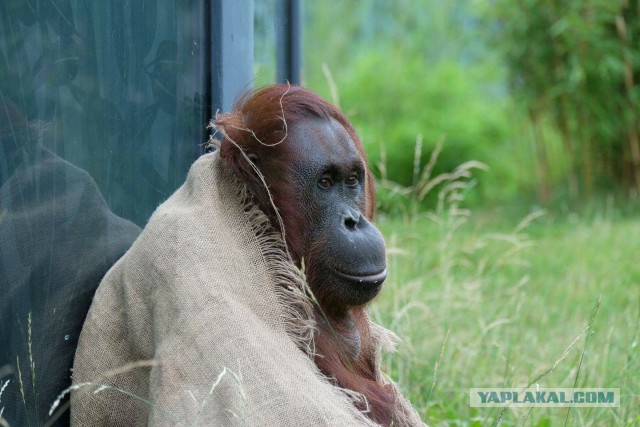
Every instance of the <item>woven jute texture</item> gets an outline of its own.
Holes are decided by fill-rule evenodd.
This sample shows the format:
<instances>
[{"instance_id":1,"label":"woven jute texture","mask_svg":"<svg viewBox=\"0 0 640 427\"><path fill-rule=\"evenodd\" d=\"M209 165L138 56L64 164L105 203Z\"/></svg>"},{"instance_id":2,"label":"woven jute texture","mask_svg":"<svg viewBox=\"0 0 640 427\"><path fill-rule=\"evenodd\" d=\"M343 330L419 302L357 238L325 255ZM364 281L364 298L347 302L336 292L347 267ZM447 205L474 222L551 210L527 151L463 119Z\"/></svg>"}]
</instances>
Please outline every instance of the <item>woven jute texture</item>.
<instances>
[{"instance_id":1,"label":"woven jute texture","mask_svg":"<svg viewBox=\"0 0 640 427\"><path fill-rule=\"evenodd\" d=\"M352 403L357 397L338 387L320 373L313 362L313 305L304 276L290 261L280 235L272 230L265 215L251 203L246 188L239 183L216 152L202 157L193 165L184 185L158 208L133 246L111 269L100 284L82 331L74 363L71 415L73 425L100 426L175 425L235 426L280 426L364 425L372 423ZM419 416L400 395L397 404L402 410L397 424L420 424ZM374 326L377 353L389 336L384 329Z\"/></svg>"}]
</instances>

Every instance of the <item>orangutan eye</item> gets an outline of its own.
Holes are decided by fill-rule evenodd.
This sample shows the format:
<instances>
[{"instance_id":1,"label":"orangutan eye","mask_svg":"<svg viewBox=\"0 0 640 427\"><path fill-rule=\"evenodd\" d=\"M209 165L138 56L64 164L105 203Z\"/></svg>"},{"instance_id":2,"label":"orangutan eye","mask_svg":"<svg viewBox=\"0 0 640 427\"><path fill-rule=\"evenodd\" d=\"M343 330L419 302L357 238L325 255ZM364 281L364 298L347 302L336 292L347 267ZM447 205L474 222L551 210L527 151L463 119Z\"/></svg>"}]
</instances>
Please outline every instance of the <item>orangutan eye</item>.
<instances>
[{"instance_id":1,"label":"orangutan eye","mask_svg":"<svg viewBox=\"0 0 640 427\"><path fill-rule=\"evenodd\" d=\"M331 179L327 177L322 177L318 182L318 186L323 189L330 189L333 184L332 180Z\"/></svg>"},{"instance_id":2,"label":"orangutan eye","mask_svg":"<svg viewBox=\"0 0 640 427\"><path fill-rule=\"evenodd\" d=\"M355 187L358 183L359 181L357 176L355 175L350 175L345 182L347 186L351 187Z\"/></svg>"}]
</instances>

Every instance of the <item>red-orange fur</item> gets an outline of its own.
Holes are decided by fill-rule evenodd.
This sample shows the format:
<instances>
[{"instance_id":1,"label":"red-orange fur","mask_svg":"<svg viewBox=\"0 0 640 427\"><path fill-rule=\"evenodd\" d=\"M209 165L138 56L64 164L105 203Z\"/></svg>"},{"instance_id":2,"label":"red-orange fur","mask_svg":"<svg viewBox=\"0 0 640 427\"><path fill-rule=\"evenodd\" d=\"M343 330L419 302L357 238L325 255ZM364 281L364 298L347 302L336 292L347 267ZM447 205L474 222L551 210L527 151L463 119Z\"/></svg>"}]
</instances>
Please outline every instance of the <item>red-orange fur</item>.
<instances>
[{"instance_id":1,"label":"red-orange fur","mask_svg":"<svg viewBox=\"0 0 640 427\"><path fill-rule=\"evenodd\" d=\"M224 136L221 143L220 154L231 166L237 175L249 186L258 204L271 219L275 227L279 226L263 185L232 141L246 153L269 157L271 162L279 162L269 170L260 169L268 184L276 206L283 220L286 233L286 243L294 261L299 264L309 246L329 243L325 242L305 242L304 237L312 219L305 218L295 196L296 185L283 179L282 172L286 167L287 160L296 156L295 147L281 142L287 137L283 116L289 128L294 124L307 119L334 119L342 125L354 142L365 165L366 159L362 145L355 131L345 116L337 108L300 86L276 85L261 90L252 95L247 94L237 102L231 113L217 115L216 124L224 129ZM315 363L324 374L334 378L340 386L361 393L366 397L370 408L369 417L383 425L391 425L396 395L392 387L386 386L376 377L370 332L364 307L351 308L346 316L331 316L331 307L321 307L318 313L318 330L315 336L316 353ZM368 167L365 185L365 217L372 219L375 207L373 178ZM360 336L360 350L356 356L350 336L354 324ZM307 271L311 287L319 301L326 301L321 290L314 286L314 271Z\"/></svg>"}]
</instances>

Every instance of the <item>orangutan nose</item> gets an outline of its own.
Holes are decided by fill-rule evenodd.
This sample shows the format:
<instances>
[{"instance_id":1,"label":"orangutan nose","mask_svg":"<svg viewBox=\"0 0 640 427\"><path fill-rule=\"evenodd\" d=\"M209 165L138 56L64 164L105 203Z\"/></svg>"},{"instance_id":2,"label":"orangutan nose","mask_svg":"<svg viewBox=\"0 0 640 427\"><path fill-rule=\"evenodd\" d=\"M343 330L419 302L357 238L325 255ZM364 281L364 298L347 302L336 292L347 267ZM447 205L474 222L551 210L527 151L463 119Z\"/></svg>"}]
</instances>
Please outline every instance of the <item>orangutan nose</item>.
<instances>
[{"instance_id":1,"label":"orangutan nose","mask_svg":"<svg viewBox=\"0 0 640 427\"><path fill-rule=\"evenodd\" d=\"M343 220L345 227L349 230L355 230L355 229L361 221L361 215L357 210L348 209L343 215Z\"/></svg>"}]
</instances>

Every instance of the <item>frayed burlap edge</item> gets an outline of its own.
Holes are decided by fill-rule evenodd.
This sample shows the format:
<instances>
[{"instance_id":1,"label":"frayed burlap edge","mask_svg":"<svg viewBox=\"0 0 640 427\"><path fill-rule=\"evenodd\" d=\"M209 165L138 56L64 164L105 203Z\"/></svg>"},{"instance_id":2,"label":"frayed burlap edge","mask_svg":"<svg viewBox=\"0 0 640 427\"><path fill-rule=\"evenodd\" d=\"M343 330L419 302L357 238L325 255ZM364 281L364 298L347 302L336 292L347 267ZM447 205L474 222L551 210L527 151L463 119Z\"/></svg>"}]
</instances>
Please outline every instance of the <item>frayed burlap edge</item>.
<instances>
[{"instance_id":1,"label":"frayed burlap edge","mask_svg":"<svg viewBox=\"0 0 640 427\"><path fill-rule=\"evenodd\" d=\"M307 282L303 271L297 268L289 256L281 234L274 230L269 219L253 201L253 196L245 185L236 179L238 201L246 215L248 223L256 236L257 242L266 264L270 266L268 272L277 285L275 292L281 302L284 313L282 319L286 331L297 347L310 357L315 356L315 349L313 337L315 328L313 294Z\"/></svg>"}]
</instances>

